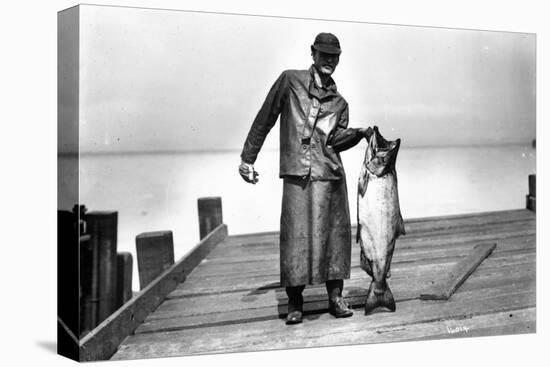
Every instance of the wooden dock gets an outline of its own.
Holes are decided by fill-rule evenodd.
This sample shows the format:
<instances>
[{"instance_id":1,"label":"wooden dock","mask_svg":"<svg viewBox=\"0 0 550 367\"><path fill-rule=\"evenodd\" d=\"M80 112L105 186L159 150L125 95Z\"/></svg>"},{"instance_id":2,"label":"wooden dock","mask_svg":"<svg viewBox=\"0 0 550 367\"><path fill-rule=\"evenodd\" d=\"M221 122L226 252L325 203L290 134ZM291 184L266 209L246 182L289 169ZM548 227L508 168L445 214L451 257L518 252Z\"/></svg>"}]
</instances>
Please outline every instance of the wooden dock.
<instances>
[{"instance_id":1,"label":"wooden dock","mask_svg":"<svg viewBox=\"0 0 550 367\"><path fill-rule=\"evenodd\" d=\"M381 311L365 316L362 307L369 284L368 276L359 268L359 245L353 242L351 279L345 281L345 297L355 309L354 317L337 320L327 313L328 302L324 285L306 287L305 293L305 316L302 324L287 326L284 321L287 305L285 290L279 286L279 232L222 237L217 245L210 244L209 252L197 266L187 270L185 280L180 277L165 297L156 301L157 307L142 318L134 332L121 342L111 359L129 359L326 346L510 334L533 333L536 329L536 215L530 210L505 211L409 220L405 222L407 234L398 240L392 263L392 277L388 280L398 305L395 313ZM457 262L465 258L479 243L497 243L496 249L466 280L447 301L420 300L420 294L446 275ZM80 343L82 351L101 335L101 329ZM129 305L99 328L105 328L133 306ZM153 291L144 289L144 297Z\"/></svg>"}]
</instances>

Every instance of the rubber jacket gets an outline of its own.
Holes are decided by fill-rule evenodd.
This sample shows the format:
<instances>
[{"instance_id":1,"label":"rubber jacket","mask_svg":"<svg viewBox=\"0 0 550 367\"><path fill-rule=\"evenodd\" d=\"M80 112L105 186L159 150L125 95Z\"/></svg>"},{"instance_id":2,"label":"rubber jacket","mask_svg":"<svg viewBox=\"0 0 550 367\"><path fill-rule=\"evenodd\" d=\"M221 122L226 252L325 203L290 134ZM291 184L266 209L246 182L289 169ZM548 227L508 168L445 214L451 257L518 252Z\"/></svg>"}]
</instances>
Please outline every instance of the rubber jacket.
<instances>
[{"instance_id":1,"label":"rubber jacket","mask_svg":"<svg viewBox=\"0 0 550 367\"><path fill-rule=\"evenodd\" d=\"M348 128L348 104L338 91L331 77L326 86L322 86L316 69L313 65L307 70L288 70L283 72L276 81L269 92L248 133L241 155L243 162L254 164L267 135L280 115L280 177L293 176L309 177L313 180L340 180L345 174L339 153L356 145L363 137L358 129Z\"/></svg>"}]
</instances>

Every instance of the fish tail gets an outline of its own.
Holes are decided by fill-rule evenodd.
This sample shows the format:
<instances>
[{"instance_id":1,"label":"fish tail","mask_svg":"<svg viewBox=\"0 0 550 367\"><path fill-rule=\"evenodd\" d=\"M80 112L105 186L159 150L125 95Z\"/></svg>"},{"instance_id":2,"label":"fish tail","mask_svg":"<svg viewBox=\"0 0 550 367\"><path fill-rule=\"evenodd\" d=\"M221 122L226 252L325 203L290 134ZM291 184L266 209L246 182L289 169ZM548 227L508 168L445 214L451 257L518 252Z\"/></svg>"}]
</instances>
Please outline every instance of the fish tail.
<instances>
[{"instance_id":1,"label":"fish tail","mask_svg":"<svg viewBox=\"0 0 550 367\"><path fill-rule=\"evenodd\" d=\"M385 307L392 312L395 312L396 308L394 297L389 286L387 286L387 287L381 298L381 305Z\"/></svg>"},{"instance_id":2,"label":"fish tail","mask_svg":"<svg viewBox=\"0 0 550 367\"><path fill-rule=\"evenodd\" d=\"M393 312L396 310L395 300L391 291L387 284L386 287L383 291L379 292L374 290L374 280L370 286L367 295L365 303L365 315L368 314L376 308L379 307L384 307Z\"/></svg>"}]
</instances>

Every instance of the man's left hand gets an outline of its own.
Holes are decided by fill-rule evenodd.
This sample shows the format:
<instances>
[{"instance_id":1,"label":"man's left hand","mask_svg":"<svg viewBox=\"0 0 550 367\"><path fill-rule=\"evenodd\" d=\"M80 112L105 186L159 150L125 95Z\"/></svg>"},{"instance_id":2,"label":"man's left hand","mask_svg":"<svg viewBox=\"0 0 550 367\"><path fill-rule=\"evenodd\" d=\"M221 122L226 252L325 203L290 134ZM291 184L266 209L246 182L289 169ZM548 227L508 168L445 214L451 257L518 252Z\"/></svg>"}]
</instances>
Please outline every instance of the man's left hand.
<instances>
[{"instance_id":1,"label":"man's left hand","mask_svg":"<svg viewBox=\"0 0 550 367\"><path fill-rule=\"evenodd\" d=\"M373 129L370 127L366 128L359 128L360 134L366 138L367 140L370 139L371 136L373 132Z\"/></svg>"}]
</instances>

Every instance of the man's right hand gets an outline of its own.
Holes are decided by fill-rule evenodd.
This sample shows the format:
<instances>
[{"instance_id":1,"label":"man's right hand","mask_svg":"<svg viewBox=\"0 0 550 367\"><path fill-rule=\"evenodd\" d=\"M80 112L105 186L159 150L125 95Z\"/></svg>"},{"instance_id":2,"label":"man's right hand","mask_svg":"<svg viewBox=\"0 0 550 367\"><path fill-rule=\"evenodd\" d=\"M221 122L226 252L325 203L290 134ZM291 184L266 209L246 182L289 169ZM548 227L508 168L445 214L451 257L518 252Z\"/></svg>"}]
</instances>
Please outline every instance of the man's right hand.
<instances>
[{"instance_id":1,"label":"man's right hand","mask_svg":"<svg viewBox=\"0 0 550 367\"><path fill-rule=\"evenodd\" d=\"M259 173L254 170L254 166L251 164L246 163L242 161L241 162L239 166L239 173L243 179L245 181L252 184L255 184L260 180L258 179Z\"/></svg>"},{"instance_id":2,"label":"man's right hand","mask_svg":"<svg viewBox=\"0 0 550 367\"><path fill-rule=\"evenodd\" d=\"M369 127L367 128L359 128L360 132L366 140L369 140L371 135L373 134L373 128Z\"/></svg>"}]
</instances>

